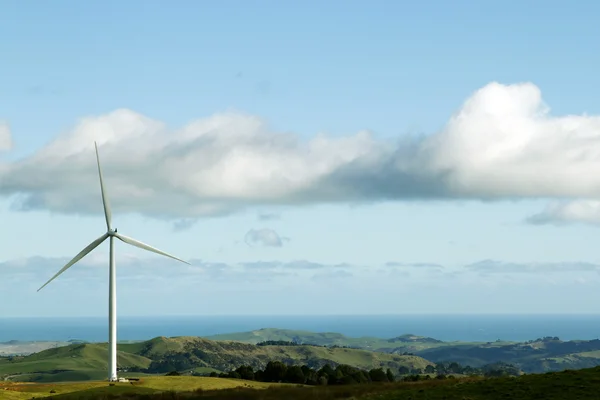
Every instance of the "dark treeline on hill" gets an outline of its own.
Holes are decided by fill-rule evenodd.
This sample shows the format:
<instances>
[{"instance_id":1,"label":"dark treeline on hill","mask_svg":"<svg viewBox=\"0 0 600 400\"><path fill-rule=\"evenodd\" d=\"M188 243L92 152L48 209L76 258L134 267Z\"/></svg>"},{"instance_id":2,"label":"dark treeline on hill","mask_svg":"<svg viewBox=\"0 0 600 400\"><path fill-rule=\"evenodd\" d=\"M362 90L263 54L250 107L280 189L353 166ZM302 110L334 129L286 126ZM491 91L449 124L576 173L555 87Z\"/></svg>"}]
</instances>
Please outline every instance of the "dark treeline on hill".
<instances>
[{"instance_id":1,"label":"dark treeline on hill","mask_svg":"<svg viewBox=\"0 0 600 400\"><path fill-rule=\"evenodd\" d=\"M219 373L213 372L207 376L214 377L229 378L276 383L287 383L313 385L347 385L380 382L386 382L405 381L410 382L433 379L442 379L453 378L457 375L479 376L490 377L517 376L521 373L519 369L509 364L501 363L491 364L481 368L473 368L469 366L462 366L456 362L446 363L440 363L435 366L429 365L425 370L402 367L394 372L389 369L375 368L367 371L347 365L338 365L334 368L328 364L317 370L305 365L287 365L279 361L269 361L264 370L259 369L255 370L250 366L244 365L226 373ZM180 374L174 371L167 374L172 376Z\"/></svg>"}]
</instances>

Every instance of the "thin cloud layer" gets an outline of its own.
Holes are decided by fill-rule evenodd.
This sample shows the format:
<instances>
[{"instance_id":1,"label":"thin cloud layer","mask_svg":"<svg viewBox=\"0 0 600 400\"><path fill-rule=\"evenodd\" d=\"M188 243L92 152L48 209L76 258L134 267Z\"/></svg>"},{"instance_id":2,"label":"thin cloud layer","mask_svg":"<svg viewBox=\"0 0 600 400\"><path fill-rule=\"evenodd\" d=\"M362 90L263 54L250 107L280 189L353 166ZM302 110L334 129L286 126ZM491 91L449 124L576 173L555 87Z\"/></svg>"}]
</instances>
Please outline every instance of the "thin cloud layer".
<instances>
[{"instance_id":1,"label":"thin cloud layer","mask_svg":"<svg viewBox=\"0 0 600 400\"><path fill-rule=\"evenodd\" d=\"M541 274L554 273L592 272L600 273L600 265L586 262L565 262L543 263L524 263L504 262L496 260L484 260L465 266L466 271L477 272L484 274L502 274L525 273Z\"/></svg>"},{"instance_id":2,"label":"thin cloud layer","mask_svg":"<svg viewBox=\"0 0 600 400\"><path fill-rule=\"evenodd\" d=\"M101 213L92 141L98 141L111 203L118 212L138 212L154 218L192 219L204 216L228 214L253 206L372 202L381 200L564 198L592 199L600 196L600 156L600 117L583 115L552 116L542 99L540 89L531 83L508 85L491 83L473 93L439 133L428 136L383 140L366 131L340 137L317 136L305 139L291 133L275 132L260 118L238 113L226 113L199 120L177 129L130 110L120 109L105 115L84 118L70 131L61 135L31 156L0 165L0 195L13 196L15 207L22 210L43 209L64 213Z\"/></svg>"},{"instance_id":3,"label":"thin cloud layer","mask_svg":"<svg viewBox=\"0 0 600 400\"><path fill-rule=\"evenodd\" d=\"M600 265L585 262L527 263L510 262L491 260L483 260L458 268L449 268L427 263L388 263L384 265L328 264L305 260L287 261L260 261L233 263L192 259L189 266L155 257L145 258L122 254L118 264L118 278L121 288L125 287L134 290L151 288L170 291L189 290L210 281L211 285L232 285L250 290L263 290L257 284L271 285L274 281L283 284L301 284L334 280L351 281L358 285L373 285L377 287L385 283L396 287L423 284L446 287L448 278L466 285L479 284L497 285L506 283L517 284L547 280L553 284L564 279L582 279L600 282ZM69 258L50 258L40 256L0 262L0 288L21 287L27 291L35 291L67 262ZM44 289L44 292L62 293L74 284L91 288L106 284L108 268L106 254L92 254L72 267ZM550 276L560 277L555 279Z\"/></svg>"}]
</instances>

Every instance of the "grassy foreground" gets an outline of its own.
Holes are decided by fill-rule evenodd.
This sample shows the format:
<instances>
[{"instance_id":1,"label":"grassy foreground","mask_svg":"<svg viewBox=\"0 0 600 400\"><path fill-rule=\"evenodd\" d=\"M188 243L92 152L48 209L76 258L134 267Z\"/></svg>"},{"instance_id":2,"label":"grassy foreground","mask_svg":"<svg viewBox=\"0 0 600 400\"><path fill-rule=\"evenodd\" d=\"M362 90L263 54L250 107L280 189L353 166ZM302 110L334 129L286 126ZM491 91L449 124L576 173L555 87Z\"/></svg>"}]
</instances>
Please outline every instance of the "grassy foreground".
<instances>
[{"instance_id":1,"label":"grassy foreground","mask_svg":"<svg viewBox=\"0 0 600 400\"><path fill-rule=\"evenodd\" d=\"M73 399L83 398L88 399L101 399L109 395L142 394L151 394L169 391L180 392L199 390L220 390L241 387L245 388L264 389L272 385L267 383L220 378L181 376L142 377L139 382L125 383L115 383L114 386L109 386L108 382L96 381L92 382L50 383L39 384L35 383L24 383L0 382L0 399L15 400L49 397L60 399L64 398Z\"/></svg>"},{"instance_id":2,"label":"grassy foreground","mask_svg":"<svg viewBox=\"0 0 600 400\"><path fill-rule=\"evenodd\" d=\"M349 386L298 387L291 385L280 385L220 378L180 377L158 377L146 378L138 384L118 384L109 387L106 382L49 384L28 384L0 383L0 398L9 400L38 398L50 396L52 400L101 400L105 399L122 400L128 399L161 400L192 400L196 399L209 400L277 400L281 399L298 400L329 400L340 399L391 400L529 400L537 399L552 400L575 400L600 399L600 367L590 369L526 375L514 378L474 378L434 380L411 383L368 384ZM52 389L57 393L49 393Z\"/></svg>"}]
</instances>

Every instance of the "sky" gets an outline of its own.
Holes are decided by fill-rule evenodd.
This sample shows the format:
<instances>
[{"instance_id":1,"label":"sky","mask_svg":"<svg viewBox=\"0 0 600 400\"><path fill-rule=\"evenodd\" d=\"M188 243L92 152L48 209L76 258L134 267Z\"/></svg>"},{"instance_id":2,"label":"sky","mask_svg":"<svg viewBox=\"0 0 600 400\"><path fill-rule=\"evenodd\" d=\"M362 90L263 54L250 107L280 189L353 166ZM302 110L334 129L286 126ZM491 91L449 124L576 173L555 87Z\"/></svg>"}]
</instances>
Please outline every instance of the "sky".
<instances>
[{"instance_id":1,"label":"sky","mask_svg":"<svg viewBox=\"0 0 600 400\"><path fill-rule=\"evenodd\" d=\"M0 291L12 306L3 308L2 316L102 316L107 314L108 246L106 242L39 292L35 291L105 229L94 151L97 142L115 227L118 231L189 261L189 266L117 242L118 315L247 315L505 313L598 313L600 275L600 102L598 2L520 1L295 1L73 1L33 2L4 0L0 6L0 139L0 263Z\"/></svg>"}]
</instances>

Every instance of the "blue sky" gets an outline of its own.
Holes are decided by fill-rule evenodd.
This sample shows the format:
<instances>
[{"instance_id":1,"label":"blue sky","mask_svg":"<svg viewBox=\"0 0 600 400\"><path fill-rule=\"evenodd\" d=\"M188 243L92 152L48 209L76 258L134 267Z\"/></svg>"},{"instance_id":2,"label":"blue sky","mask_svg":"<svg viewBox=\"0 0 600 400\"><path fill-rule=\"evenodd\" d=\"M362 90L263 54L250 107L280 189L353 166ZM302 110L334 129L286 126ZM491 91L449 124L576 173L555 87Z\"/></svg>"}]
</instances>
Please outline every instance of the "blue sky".
<instances>
[{"instance_id":1,"label":"blue sky","mask_svg":"<svg viewBox=\"0 0 600 400\"><path fill-rule=\"evenodd\" d=\"M600 108L595 90L600 84L596 20L600 5L593 2L483 2L317 1L289 2L262 1L178 2L176 6L156 1L55 2L3 1L0 28L0 70L0 222L0 288L16 303L7 316L105 315L108 245L101 247L38 294L34 291L103 230L101 201L94 165L93 140L98 141L116 226L121 232L194 262L191 268L118 245L120 315L183 314L335 314L368 313L595 312L600 266L596 238L600 212ZM325 309L319 299L330 299Z\"/></svg>"}]
</instances>

